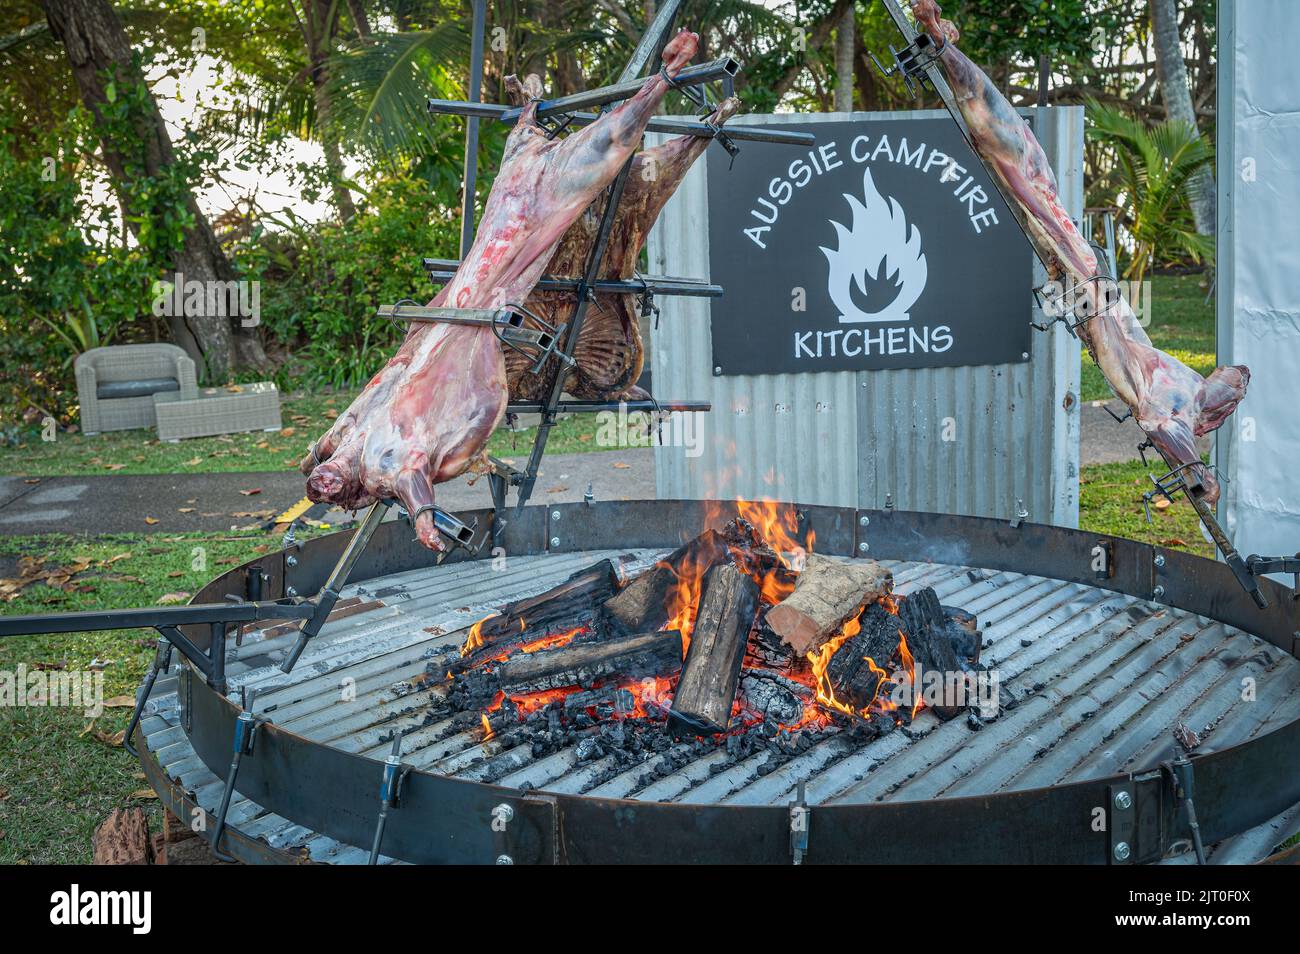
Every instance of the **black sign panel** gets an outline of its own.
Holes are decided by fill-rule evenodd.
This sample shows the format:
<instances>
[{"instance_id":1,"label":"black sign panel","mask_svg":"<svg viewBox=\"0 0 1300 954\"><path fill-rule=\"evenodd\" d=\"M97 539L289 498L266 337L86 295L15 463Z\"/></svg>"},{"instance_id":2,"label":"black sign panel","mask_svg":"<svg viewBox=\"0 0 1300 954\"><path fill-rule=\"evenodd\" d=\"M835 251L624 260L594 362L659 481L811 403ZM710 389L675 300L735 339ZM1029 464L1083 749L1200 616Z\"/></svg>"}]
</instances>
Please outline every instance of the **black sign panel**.
<instances>
[{"instance_id":1,"label":"black sign panel","mask_svg":"<svg viewBox=\"0 0 1300 954\"><path fill-rule=\"evenodd\" d=\"M725 294L712 302L713 366L727 375L980 365L1020 362L1029 348L1033 253L988 176L949 118L900 118L854 122L776 124L774 128L814 133L818 145L806 150L787 146L748 144L732 169L724 150L710 150L708 168L710 280L725 287Z\"/></svg>"}]
</instances>

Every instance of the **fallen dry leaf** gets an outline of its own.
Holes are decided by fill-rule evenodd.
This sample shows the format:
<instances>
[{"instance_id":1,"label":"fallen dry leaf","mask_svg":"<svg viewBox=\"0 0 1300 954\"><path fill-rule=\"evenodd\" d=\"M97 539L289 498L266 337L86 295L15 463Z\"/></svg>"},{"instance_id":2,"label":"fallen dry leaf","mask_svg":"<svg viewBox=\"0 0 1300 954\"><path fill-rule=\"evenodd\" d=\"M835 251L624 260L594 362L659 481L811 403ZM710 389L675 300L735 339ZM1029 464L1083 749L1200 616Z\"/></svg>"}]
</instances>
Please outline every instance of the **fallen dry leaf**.
<instances>
[{"instance_id":1,"label":"fallen dry leaf","mask_svg":"<svg viewBox=\"0 0 1300 954\"><path fill-rule=\"evenodd\" d=\"M1171 502L1165 498L1155 500L1154 505L1157 510L1162 511L1166 510L1171 506Z\"/></svg>"},{"instance_id":2,"label":"fallen dry leaf","mask_svg":"<svg viewBox=\"0 0 1300 954\"><path fill-rule=\"evenodd\" d=\"M192 507L183 507L178 509L178 513L193 513L196 509Z\"/></svg>"},{"instance_id":3,"label":"fallen dry leaf","mask_svg":"<svg viewBox=\"0 0 1300 954\"><path fill-rule=\"evenodd\" d=\"M155 799L159 796L152 788L144 788L131 792L128 798L139 800Z\"/></svg>"},{"instance_id":4,"label":"fallen dry leaf","mask_svg":"<svg viewBox=\"0 0 1300 954\"><path fill-rule=\"evenodd\" d=\"M168 573L167 576L169 578L179 578L184 575L183 571L176 570Z\"/></svg>"},{"instance_id":5,"label":"fallen dry leaf","mask_svg":"<svg viewBox=\"0 0 1300 954\"><path fill-rule=\"evenodd\" d=\"M202 457L195 457L190 460L185 462L183 466L190 467L197 466L202 463Z\"/></svg>"},{"instance_id":6,"label":"fallen dry leaf","mask_svg":"<svg viewBox=\"0 0 1300 954\"><path fill-rule=\"evenodd\" d=\"M260 494L263 490L259 487L239 491L240 494L246 496L251 496Z\"/></svg>"},{"instance_id":7,"label":"fallen dry leaf","mask_svg":"<svg viewBox=\"0 0 1300 954\"><path fill-rule=\"evenodd\" d=\"M123 469L126 465L121 463L110 463L102 466L111 471L115 471Z\"/></svg>"},{"instance_id":8,"label":"fallen dry leaf","mask_svg":"<svg viewBox=\"0 0 1300 954\"><path fill-rule=\"evenodd\" d=\"M189 599L191 594L187 592L174 592L165 594L156 601L156 605L173 605L183 603Z\"/></svg>"},{"instance_id":9,"label":"fallen dry leaf","mask_svg":"<svg viewBox=\"0 0 1300 954\"><path fill-rule=\"evenodd\" d=\"M549 488L545 491L548 493L560 493L568 490L567 485L557 485L557 486Z\"/></svg>"},{"instance_id":10,"label":"fallen dry leaf","mask_svg":"<svg viewBox=\"0 0 1300 954\"><path fill-rule=\"evenodd\" d=\"M1160 546L1173 547L1184 547L1188 546L1187 542L1180 538L1171 538L1171 539L1160 541Z\"/></svg>"},{"instance_id":11,"label":"fallen dry leaf","mask_svg":"<svg viewBox=\"0 0 1300 954\"><path fill-rule=\"evenodd\" d=\"M624 462L615 462L612 466L617 469L628 469L632 466Z\"/></svg>"},{"instance_id":12,"label":"fallen dry leaf","mask_svg":"<svg viewBox=\"0 0 1300 954\"><path fill-rule=\"evenodd\" d=\"M135 700L133 696L124 694L108 698L103 704L105 708L133 708L135 704Z\"/></svg>"},{"instance_id":13,"label":"fallen dry leaf","mask_svg":"<svg viewBox=\"0 0 1300 954\"><path fill-rule=\"evenodd\" d=\"M96 740L112 747L120 747L125 737L124 729L111 734L101 731L94 731L93 736Z\"/></svg>"},{"instance_id":14,"label":"fallen dry leaf","mask_svg":"<svg viewBox=\"0 0 1300 954\"><path fill-rule=\"evenodd\" d=\"M279 433L281 437L292 437L296 433L296 429L290 425L281 429Z\"/></svg>"},{"instance_id":15,"label":"fallen dry leaf","mask_svg":"<svg viewBox=\"0 0 1300 954\"><path fill-rule=\"evenodd\" d=\"M147 516L144 518L144 522L149 525L155 525L160 522L158 519L151 516Z\"/></svg>"}]
</instances>

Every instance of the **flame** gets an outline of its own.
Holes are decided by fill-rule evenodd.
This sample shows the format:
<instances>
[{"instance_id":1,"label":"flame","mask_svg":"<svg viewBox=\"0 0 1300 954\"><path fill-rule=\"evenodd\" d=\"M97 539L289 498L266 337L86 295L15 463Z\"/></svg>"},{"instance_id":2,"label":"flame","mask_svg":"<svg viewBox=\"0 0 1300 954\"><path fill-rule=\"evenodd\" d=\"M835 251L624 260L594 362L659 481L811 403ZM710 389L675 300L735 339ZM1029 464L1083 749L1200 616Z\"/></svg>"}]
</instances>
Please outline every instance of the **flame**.
<instances>
[{"instance_id":1,"label":"flame","mask_svg":"<svg viewBox=\"0 0 1300 954\"><path fill-rule=\"evenodd\" d=\"M828 289L831 299L840 312L839 323L900 322L911 320L909 311L924 291L928 277L928 268L918 229L907 222L903 209L893 197L886 198L878 191L869 168L864 171L862 200L845 193L852 215L852 229L832 220L837 238L837 249L820 248L829 261ZM854 298L854 285L863 297L870 297L874 286L893 286L896 290L892 301L877 310L867 311Z\"/></svg>"},{"instance_id":2,"label":"flame","mask_svg":"<svg viewBox=\"0 0 1300 954\"><path fill-rule=\"evenodd\" d=\"M549 634L518 646L512 646L483 661L484 665L494 662L503 662L516 652L528 654L544 650L562 647L569 644L579 635L588 631L588 626L583 625L562 633Z\"/></svg>"},{"instance_id":3,"label":"flame","mask_svg":"<svg viewBox=\"0 0 1300 954\"><path fill-rule=\"evenodd\" d=\"M486 712L481 715L481 722L484 733L483 742L485 743L491 740L496 735L490 723L488 716Z\"/></svg>"},{"instance_id":4,"label":"flame","mask_svg":"<svg viewBox=\"0 0 1300 954\"><path fill-rule=\"evenodd\" d=\"M475 623L471 628L463 645L460 650L460 655L462 658L484 645L484 638L482 637L481 630L484 623L500 614L492 613Z\"/></svg>"},{"instance_id":5,"label":"flame","mask_svg":"<svg viewBox=\"0 0 1300 954\"><path fill-rule=\"evenodd\" d=\"M810 528L801 540L797 511L789 505L782 506L770 499L754 501L736 498L737 515L754 527L760 539L779 555L781 567L761 569L751 565L742 552L733 552L737 567L748 575L759 585L761 602L771 605L783 600L794 591L793 574L801 570L807 555L814 547L815 535ZM712 568L714 554L703 548L697 552L688 551L677 568L663 561L656 565L673 573L676 582L667 597L668 620L662 628L666 630L677 630L682 634L683 654L688 650L696 619L704 575ZM724 522L720 508L714 504L706 513L706 523Z\"/></svg>"},{"instance_id":6,"label":"flame","mask_svg":"<svg viewBox=\"0 0 1300 954\"><path fill-rule=\"evenodd\" d=\"M855 709L852 705L836 698L828 673L831 660L841 648L861 631L861 615L867 609L865 605L844 624L839 632L817 650L808 653L807 657L811 670L811 687L815 690L817 702L823 706L849 715L866 718L874 714L894 713L898 707L894 701L880 691L891 676L873 657L864 656L863 660L878 677L875 695L864 706ZM898 651L901 662L900 675L914 684L915 678L914 661L901 627L898 631L900 639ZM875 601L892 615L898 616L898 602L892 594L886 594ZM915 693L911 715L915 717L921 708L920 693ZM888 659L879 661L888 664Z\"/></svg>"},{"instance_id":7,"label":"flame","mask_svg":"<svg viewBox=\"0 0 1300 954\"><path fill-rule=\"evenodd\" d=\"M912 689L913 703L910 716L915 719L921 707L921 692L916 684L914 660L907 642L906 637L901 628L898 630L900 639L899 652L903 671Z\"/></svg>"}]
</instances>

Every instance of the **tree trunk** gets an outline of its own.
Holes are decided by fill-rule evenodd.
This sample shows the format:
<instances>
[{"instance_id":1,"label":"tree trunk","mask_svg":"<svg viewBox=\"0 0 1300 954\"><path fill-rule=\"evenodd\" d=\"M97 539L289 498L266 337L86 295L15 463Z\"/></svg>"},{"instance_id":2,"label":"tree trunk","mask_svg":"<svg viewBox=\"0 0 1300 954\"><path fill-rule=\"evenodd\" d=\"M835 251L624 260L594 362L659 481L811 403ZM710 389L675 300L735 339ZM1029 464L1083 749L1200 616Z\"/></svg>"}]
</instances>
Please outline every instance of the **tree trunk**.
<instances>
[{"instance_id":1,"label":"tree trunk","mask_svg":"<svg viewBox=\"0 0 1300 954\"><path fill-rule=\"evenodd\" d=\"M856 27L854 6L850 5L843 13L836 27L836 48L835 52L836 82L834 97L834 111L839 112L849 112L853 110L855 44Z\"/></svg>"},{"instance_id":2,"label":"tree trunk","mask_svg":"<svg viewBox=\"0 0 1300 954\"><path fill-rule=\"evenodd\" d=\"M331 122L332 110L327 88L329 78L326 62L330 54L338 22L338 6L335 0L306 0L305 20L317 125L336 210L343 224L349 222L355 217L356 207L350 192L345 184L344 168L337 133Z\"/></svg>"},{"instance_id":3,"label":"tree trunk","mask_svg":"<svg viewBox=\"0 0 1300 954\"><path fill-rule=\"evenodd\" d=\"M1150 7L1153 37L1156 57L1156 73L1169 119L1189 126L1195 130L1199 129L1190 90L1187 69L1182 53L1177 0L1151 0ZM1189 199L1198 233L1207 236L1215 233L1216 200L1214 176L1208 166L1201 169L1189 182Z\"/></svg>"},{"instance_id":4,"label":"tree trunk","mask_svg":"<svg viewBox=\"0 0 1300 954\"><path fill-rule=\"evenodd\" d=\"M41 0L52 34L65 48L82 100L102 129L108 70L115 69L119 82L144 84L144 78L133 65L131 46L117 14L107 0ZM123 187L138 170L151 177L164 172L175 160L172 144L155 100L149 94L144 114L135 118L135 136L128 140L101 134L103 157L119 190L119 198L133 217L154 217L163 210L133 207ZM168 318L171 337L207 371L209 380L225 382L238 343L239 357L265 363L260 344L249 329L236 329L238 319L176 315ZM206 217L201 213L192 194L186 193L183 202L194 223L185 233L182 247L175 254L171 266L188 280L206 282L234 280L235 274ZM127 219L132 231L138 234L138 224Z\"/></svg>"}]
</instances>

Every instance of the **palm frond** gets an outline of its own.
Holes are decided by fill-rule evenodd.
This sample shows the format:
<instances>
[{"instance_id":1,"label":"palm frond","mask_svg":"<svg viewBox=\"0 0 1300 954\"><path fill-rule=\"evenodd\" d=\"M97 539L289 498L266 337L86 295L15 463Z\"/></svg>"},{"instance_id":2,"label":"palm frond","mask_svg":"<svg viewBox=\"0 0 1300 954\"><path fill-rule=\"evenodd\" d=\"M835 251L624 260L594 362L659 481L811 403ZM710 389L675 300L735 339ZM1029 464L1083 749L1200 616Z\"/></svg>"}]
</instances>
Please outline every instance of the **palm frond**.
<instances>
[{"instance_id":1,"label":"palm frond","mask_svg":"<svg viewBox=\"0 0 1300 954\"><path fill-rule=\"evenodd\" d=\"M333 113L331 120L345 139L368 151L383 155L420 153L431 130L426 104L427 98L457 98L464 95L461 75L470 40L462 22L448 21L424 31L373 34L366 43L332 57L329 64L331 78L329 90Z\"/></svg>"}]
</instances>

